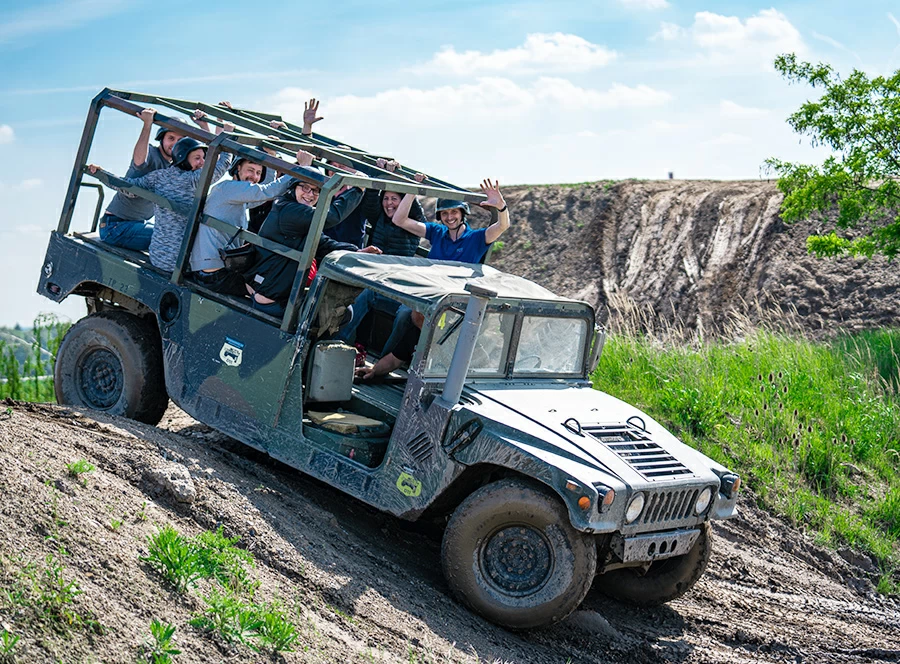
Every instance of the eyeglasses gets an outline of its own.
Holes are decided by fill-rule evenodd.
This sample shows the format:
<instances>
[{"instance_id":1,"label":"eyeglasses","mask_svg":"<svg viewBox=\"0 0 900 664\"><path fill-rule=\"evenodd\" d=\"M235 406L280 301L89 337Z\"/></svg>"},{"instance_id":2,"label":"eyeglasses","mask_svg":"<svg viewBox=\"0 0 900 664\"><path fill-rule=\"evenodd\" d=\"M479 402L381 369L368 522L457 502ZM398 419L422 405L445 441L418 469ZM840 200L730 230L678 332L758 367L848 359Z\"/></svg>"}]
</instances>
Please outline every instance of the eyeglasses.
<instances>
[{"instance_id":1,"label":"eyeglasses","mask_svg":"<svg viewBox=\"0 0 900 664\"><path fill-rule=\"evenodd\" d=\"M306 194L314 194L318 195L320 192L320 188L305 183L301 183L296 186L302 192Z\"/></svg>"}]
</instances>

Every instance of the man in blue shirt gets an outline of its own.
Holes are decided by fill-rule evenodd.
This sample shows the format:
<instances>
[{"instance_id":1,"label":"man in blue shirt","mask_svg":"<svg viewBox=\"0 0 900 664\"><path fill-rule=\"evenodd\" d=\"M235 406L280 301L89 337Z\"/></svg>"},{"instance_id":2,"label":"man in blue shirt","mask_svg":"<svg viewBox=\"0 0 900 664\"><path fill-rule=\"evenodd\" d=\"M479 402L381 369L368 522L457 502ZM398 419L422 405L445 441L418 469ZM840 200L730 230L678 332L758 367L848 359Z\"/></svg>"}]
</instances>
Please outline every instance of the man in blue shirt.
<instances>
[{"instance_id":1,"label":"man in blue shirt","mask_svg":"<svg viewBox=\"0 0 900 664\"><path fill-rule=\"evenodd\" d=\"M486 208L495 207L499 212L498 221L484 229L470 229L465 220L470 208L466 202L439 198L435 211L436 217L441 223L422 222L411 219L409 213L416 195L406 194L392 217L394 224L419 237L425 237L432 244L427 258L472 263L478 263L483 259L490 245L498 239L510 226L509 212L499 188L499 182L486 179L481 185L482 191L488 198L479 205ZM384 355L391 354L413 324L411 308L400 306L397 312L392 332L384 346ZM425 177L418 173L415 178L420 183Z\"/></svg>"},{"instance_id":2,"label":"man in blue shirt","mask_svg":"<svg viewBox=\"0 0 900 664\"><path fill-rule=\"evenodd\" d=\"M432 244L428 256L432 259L476 263L481 261L490 245L498 239L510 226L510 219L507 206L499 189L499 182L492 182L487 178L481 185L482 192L487 196L487 200L480 203L483 208L495 207L499 213L497 222L484 229L472 229L466 223L466 216L469 212L468 203L446 199L439 199L436 206L436 217L440 223L424 223L410 218L409 213L415 197L413 194L406 194L391 219L394 224L419 237L424 237Z\"/></svg>"}]
</instances>

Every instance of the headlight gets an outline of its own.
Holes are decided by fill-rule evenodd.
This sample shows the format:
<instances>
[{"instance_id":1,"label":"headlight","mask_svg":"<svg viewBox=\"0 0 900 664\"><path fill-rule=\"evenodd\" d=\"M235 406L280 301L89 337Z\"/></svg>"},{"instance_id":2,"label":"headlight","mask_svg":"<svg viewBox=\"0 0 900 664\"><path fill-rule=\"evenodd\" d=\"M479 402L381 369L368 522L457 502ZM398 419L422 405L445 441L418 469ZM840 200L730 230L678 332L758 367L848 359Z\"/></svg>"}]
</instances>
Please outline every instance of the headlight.
<instances>
[{"instance_id":1,"label":"headlight","mask_svg":"<svg viewBox=\"0 0 900 664\"><path fill-rule=\"evenodd\" d=\"M707 509L711 501L712 495L712 490L708 487L703 489L697 499L694 508L695 514L700 515Z\"/></svg>"},{"instance_id":2,"label":"headlight","mask_svg":"<svg viewBox=\"0 0 900 664\"><path fill-rule=\"evenodd\" d=\"M639 492L630 501L626 510L625 516L625 520L628 525L633 522L640 516L645 504L645 499L644 494Z\"/></svg>"}]
</instances>

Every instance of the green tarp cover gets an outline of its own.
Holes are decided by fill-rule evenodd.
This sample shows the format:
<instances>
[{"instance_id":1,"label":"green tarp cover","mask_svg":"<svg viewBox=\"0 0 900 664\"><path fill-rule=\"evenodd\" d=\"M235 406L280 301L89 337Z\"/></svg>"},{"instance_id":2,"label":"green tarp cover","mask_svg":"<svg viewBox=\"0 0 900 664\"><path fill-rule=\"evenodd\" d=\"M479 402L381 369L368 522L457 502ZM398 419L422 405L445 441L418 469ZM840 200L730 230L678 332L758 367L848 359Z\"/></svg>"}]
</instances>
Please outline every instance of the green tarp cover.
<instances>
[{"instance_id":1,"label":"green tarp cover","mask_svg":"<svg viewBox=\"0 0 900 664\"><path fill-rule=\"evenodd\" d=\"M486 265L432 260L426 258L379 255L340 251L329 254L319 268L319 274L343 283L370 288L401 300L413 308L422 310L434 304L447 295L470 296L463 286L469 283L497 292L497 297L502 298L557 302L574 302L521 277L508 274Z\"/></svg>"}]
</instances>

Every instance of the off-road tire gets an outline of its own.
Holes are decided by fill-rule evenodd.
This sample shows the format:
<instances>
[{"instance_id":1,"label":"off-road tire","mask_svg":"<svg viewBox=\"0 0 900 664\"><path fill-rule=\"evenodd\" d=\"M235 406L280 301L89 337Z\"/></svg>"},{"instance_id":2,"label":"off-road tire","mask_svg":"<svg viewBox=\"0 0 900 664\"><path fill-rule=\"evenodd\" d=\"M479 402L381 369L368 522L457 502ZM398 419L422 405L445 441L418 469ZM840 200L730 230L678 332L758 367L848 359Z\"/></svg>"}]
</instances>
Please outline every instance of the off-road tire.
<instances>
[{"instance_id":1,"label":"off-road tire","mask_svg":"<svg viewBox=\"0 0 900 664\"><path fill-rule=\"evenodd\" d=\"M684 555L653 562L645 575L629 568L613 570L597 577L594 587L601 592L616 599L640 606L656 606L673 600L683 595L692 588L704 573L712 551L712 538L709 523L703 523L700 529L700 534L691 550Z\"/></svg>"},{"instance_id":2,"label":"off-road tire","mask_svg":"<svg viewBox=\"0 0 900 664\"><path fill-rule=\"evenodd\" d=\"M125 311L106 311L90 315L80 320L68 330L58 350L54 373L56 399L60 404L91 408L154 425L159 422L168 405L159 332L154 323L147 322Z\"/></svg>"},{"instance_id":3,"label":"off-road tire","mask_svg":"<svg viewBox=\"0 0 900 664\"><path fill-rule=\"evenodd\" d=\"M442 564L445 577L454 595L463 603L490 621L510 629L527 629L559 622L578 607L590 588L596 571L597 553L594 539L572 528L566 508L558 497L538 484L516 479L506 479L486 485L467 497L452 515L444 534L442 546Z\"/></svg>"}]
</instances>

